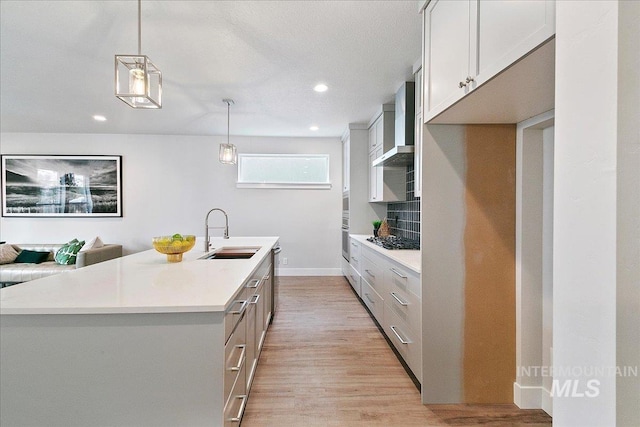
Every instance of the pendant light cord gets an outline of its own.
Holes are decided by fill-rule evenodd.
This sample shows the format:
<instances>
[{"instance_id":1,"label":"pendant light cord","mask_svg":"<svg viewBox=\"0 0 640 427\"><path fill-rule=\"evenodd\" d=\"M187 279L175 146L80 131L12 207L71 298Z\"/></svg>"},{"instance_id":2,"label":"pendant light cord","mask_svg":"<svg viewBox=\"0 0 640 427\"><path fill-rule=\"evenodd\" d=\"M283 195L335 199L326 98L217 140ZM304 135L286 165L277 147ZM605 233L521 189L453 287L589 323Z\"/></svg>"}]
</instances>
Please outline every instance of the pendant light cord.
<instances>
[{"instance_id":1,"label":"pendant light cord","mask_svg":"<svg viewBox=\"0 0 640 427\"><path fill-rule=\"evenodd\" d=\"M228 108L227 123L227 144L230 144L230 105L235 103L234 102L232 99L230 99L226 98L222 101L226 103Z\"/></svg>"},{"instance_id":2,"label":"pendant light cord","mask_svg":"<svg viewBox=\"0 0 640 427\"><path fill-rule=\"evenodd\" d=\"M138 0L138 54L140 57L141 53L141 0Z\"/></svg>"}]
</instances>

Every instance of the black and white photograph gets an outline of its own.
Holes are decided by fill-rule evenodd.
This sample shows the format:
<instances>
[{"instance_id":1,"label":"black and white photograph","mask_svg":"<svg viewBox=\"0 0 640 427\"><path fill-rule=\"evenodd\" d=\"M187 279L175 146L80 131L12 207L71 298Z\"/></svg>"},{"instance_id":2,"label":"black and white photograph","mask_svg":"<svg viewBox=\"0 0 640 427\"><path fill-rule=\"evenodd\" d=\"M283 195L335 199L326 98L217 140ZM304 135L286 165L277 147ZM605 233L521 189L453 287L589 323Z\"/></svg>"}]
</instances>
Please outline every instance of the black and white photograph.
<instances>
[{"instance_id":1,"label":"black and white photograph","mask_svg":"<svg viewBox=\"0 0 640 427\"><path fill-rule=\"evenodd\" d=\"M10 217L122 217L121 172L121 156L102 156L2 155L2 216Z\"/></svg>"}]
</instances>

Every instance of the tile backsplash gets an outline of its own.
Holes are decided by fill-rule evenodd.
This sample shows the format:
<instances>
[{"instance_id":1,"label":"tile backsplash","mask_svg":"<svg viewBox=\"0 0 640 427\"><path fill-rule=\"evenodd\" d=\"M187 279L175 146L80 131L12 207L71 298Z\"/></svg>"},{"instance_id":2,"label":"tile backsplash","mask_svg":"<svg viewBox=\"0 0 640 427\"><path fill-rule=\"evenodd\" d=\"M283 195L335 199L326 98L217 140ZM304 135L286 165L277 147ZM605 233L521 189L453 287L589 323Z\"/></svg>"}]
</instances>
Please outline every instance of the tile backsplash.
<instances>
[{"instance_id":1,"label":"tile backsplash","mask_svg":"<svg viewBox=\"0 0 640 427\"><path fill-rule=\"evenodd\" d=\"M387 219L390 229L391 234L401 237L416 240L420 240L420 199L414 197L414 165L407 165L406 194L406 201L402 202L387 203Z\"/></svg>"}]
</instances>

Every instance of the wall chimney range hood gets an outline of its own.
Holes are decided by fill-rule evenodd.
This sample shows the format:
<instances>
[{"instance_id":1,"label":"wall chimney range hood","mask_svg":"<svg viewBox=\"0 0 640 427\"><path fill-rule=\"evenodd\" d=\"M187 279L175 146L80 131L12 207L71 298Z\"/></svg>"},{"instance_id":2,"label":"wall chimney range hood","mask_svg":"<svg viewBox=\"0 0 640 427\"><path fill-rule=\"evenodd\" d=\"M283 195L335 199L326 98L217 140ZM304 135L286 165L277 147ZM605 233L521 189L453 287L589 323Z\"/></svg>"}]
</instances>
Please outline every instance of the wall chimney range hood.
<instances>
[{"instance_id":1,"label":"wall chimney range hood","mask_svg":"<svg viewBox=\"0 0 640 427\"><path fill-rule=\"evenodd\" d=\"M415 86L414 82L404 82L395 95L395 142L394 147L372 162L373 167L395 167L413 164L414 160L414 134L415 112Z\"/></svg>"}]
</instances>

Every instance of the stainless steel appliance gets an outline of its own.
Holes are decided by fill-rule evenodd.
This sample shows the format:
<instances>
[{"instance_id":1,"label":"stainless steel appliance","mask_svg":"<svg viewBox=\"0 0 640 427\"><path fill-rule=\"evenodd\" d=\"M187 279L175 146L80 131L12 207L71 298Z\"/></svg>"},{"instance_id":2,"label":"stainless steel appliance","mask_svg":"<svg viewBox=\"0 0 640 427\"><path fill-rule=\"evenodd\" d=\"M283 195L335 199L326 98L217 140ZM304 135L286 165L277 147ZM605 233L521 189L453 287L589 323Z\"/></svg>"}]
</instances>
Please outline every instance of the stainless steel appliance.
<instances>
[{"instance_id":1,"label":"stainless steel appliance","mask_svg":"<svg viewBox=\"0 0 640 427\"><path fill-rule=\"evenodd\" d=\"M366 240L381 247L385 249L392 250L420 250L420 241L416 240L393 236L389 236L387 237L370 237Z\"/></svg>"},{"instance_id":2,"label":"stainless steel appliance","mask_svg":"<svg viewBox=\"0 0 640 427\"><path fill-rule=\"evenodd\" d=\"M341 234L342 232L342 255L348 262L350 258L349 245L349 214L343 212L342 225Z\"/></svg>"},{"instance_id":3,"label":"stainless steel appliance","mask_svg":"<svg viewBox=\"0 0 640 427\"><path fill-rule=\"evenodd\" d=\"M403 166L414 163L414 132L415 110L415 82L405 82L399 89L396 94L395 101L395 146L380 157L373 161L373 166L378 167L384 167Z\"/></svg>"},{"instance_id":4,"label":"stainless steel appliance","mask_svg":"<svg viewBox=\"0 0 640 427\"><path fill-rule=\"evenodd\" d=\"M341 229L342 237L342 255L348 262L350 257L349 248L349 191L343 192L342 207L342 225Z\"/></svg>"},{"instance_id":5,"label":"stainless steel appliance","mask_svg":"<svg viewBox=\"0 0 640 427\"><path fill-rule=\"evenodd\" d=\"M278 296L279 288L279 280L276 274L276 270L275 266L277 265L279 256L281 249L280 245L278 241L274 247L271 252L271 272L272 284L271 303L272 311L271 322L273 322L277 309Z\"/></svg>"}]
</instances>

